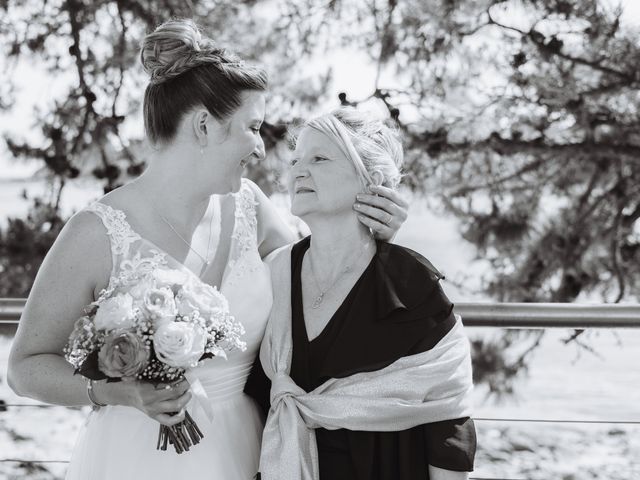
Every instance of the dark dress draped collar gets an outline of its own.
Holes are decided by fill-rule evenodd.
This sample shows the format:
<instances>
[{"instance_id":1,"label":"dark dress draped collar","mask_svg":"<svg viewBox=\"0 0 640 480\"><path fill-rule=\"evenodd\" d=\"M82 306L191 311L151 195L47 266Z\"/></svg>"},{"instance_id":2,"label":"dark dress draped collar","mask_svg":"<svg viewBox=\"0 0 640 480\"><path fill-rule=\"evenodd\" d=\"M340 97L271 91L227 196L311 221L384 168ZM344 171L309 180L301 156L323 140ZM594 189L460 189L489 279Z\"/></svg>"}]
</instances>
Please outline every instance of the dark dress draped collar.
<instances>
[{"instance_id":1,"label":"dark dress draped collar","mask_svg":"<svg viewBox=\"0 0 640 480\"><path fill-rule=\"evenodd\" d=\"M378 240L376 254L373 260L376 264L375 273L375 285L377 301L377 319L383 319L396 310L412 310L424 302L438 286L438 282L445 278L426 258L410 249Z\"/></svg>"}]
</instances>

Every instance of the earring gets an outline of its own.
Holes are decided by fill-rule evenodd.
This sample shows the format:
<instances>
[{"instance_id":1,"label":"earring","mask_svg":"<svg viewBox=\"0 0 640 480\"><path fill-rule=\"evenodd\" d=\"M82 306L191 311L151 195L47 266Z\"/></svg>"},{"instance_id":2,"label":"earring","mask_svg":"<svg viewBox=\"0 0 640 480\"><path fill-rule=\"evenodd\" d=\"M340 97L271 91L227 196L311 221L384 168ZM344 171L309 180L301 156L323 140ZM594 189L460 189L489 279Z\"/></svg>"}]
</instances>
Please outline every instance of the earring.
<instances>
[{"instance_id":1,"label":"earring","mask_svg":"<svg viewBox=\"0 0 640 480\"><path fill-rule=\"evenodd\" d=\"M202 155L204 154L204 150L203 146L200 146L200 154Z\"/></svg>"}]
</instances>

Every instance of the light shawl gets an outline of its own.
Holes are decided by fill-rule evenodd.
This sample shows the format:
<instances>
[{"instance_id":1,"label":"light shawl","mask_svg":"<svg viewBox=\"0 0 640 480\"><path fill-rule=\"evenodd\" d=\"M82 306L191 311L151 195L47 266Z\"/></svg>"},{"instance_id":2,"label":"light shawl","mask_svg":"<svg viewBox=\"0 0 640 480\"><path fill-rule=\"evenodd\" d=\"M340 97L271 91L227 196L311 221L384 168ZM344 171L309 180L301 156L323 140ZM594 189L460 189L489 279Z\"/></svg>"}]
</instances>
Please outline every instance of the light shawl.
<instances>
[{"instance_id":1,"label":"light shawl","mask_svg":"<svg viewBox=\"0 0 640 480\"><path fill-rule=\"evenodd\" d=\"M323 428L331 430L344 428L357 431L401 431L423 424L471 416L472 376L469 345L459 318L452 330L429 351L401 358L384 368L373 372L358 373L344 378L330 379L308 394L289 377L292 357L291 315L291 245L275 251L269 258L274 296L274 302L261 347L260 358L264 371L272 382L270 398L271 404L263 435L260 465L263 480L317 480L319 476L317 447L314 428Z\"/></svg>"}]
</instances>

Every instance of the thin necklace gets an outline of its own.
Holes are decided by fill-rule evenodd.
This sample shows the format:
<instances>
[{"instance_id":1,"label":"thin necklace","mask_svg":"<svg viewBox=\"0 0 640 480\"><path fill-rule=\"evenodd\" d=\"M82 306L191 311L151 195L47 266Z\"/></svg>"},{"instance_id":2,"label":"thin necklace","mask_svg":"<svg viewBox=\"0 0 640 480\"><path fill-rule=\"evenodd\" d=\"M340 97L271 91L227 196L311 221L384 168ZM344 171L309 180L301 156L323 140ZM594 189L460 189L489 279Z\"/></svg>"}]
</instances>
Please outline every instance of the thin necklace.
<instances>
[{"instance_id":1,"label":"thin necklace","mask_svg":"<svg viewBox=\"0 0 640 480\"><path fill-rule=\"evenodd\" d=\"M203 264L203 268L209 266L210 262L208 259L211 239L212 231L212 227L214 215L212 213L209 228L209 233L206 253L205 258L193 248L190 243L185 240L184 238L173 226L162 214L158 214L160 217L171 229L188 247L188 248L200 258Z\"/></svg>"},{"instance_id":2,"label":"thin necklace","mask_svg":"<svg viewBox=\"0 0 640 480\"><path fill-rule=\"evenodd\" d=\"M366 251L367 253L367 247L371 244L369 243L364 245L360 254L355 261L340 271L338 275L333 281L327 288L323 290L318 282L317 277L313 268L313 263L309 257L309 264L311 271L312 277L314 281L316 287L320 294L316 297L311 306L314 310L315 309L319 308L324 299L324 297L337 283L344 275L352 270L363 256Z\"/></svg>"}]
</instances>

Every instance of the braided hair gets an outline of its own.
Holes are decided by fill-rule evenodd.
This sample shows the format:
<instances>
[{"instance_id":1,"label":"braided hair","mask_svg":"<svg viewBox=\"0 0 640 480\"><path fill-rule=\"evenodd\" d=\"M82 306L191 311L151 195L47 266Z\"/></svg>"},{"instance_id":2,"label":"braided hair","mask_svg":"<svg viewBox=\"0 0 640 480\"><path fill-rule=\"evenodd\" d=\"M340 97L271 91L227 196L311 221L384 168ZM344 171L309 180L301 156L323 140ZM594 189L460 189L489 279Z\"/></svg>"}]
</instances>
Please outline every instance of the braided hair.
<instances>
[{"instance_id":1,"label":"braided hair","mask_svg":"<svg viewBox=\"0 0 640 480\"><path fill-rule=\"evenodd\" d=\"M140 54L141 64L151 79L145 91L143 111L146 132L152 143L169 142L175 137L180 122L185 113L198 106L203 106L217 119L222 121L229 117L241 104L241 93L246 90L266 91L267 85L267 77L264 70L244 63L238 56L225 50L203 35L195 23L189 19L175 19L162 24L144 38Z\"/></svg>"}]
</instances>

